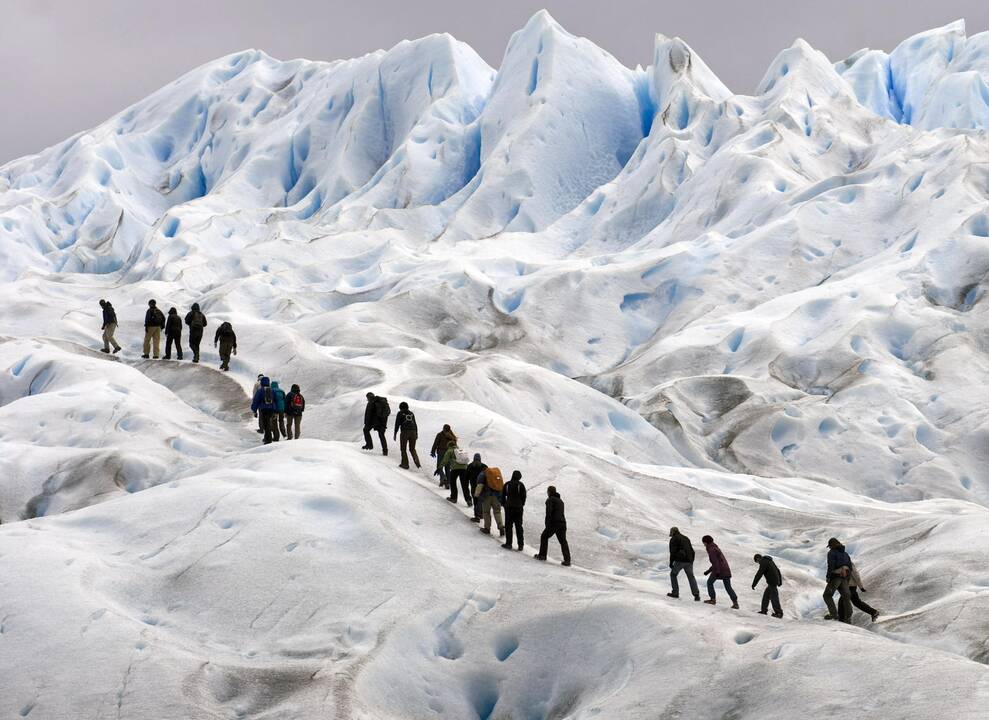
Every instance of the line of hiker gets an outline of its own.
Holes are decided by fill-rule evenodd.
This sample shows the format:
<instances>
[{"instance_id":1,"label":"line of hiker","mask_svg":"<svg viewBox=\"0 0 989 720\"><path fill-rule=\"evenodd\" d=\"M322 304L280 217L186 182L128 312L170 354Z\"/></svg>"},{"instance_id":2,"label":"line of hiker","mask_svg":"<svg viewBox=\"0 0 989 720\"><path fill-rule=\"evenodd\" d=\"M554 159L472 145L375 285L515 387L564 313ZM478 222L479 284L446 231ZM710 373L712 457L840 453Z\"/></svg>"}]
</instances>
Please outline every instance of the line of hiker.
<instances>
[{"instance_id":1,"label":"line of hiker","mask_svg":"<svg viewBox=\"0 0 989 720\"><path fill-rule=\"evenodd\" d=\"M159 359L162 331L165 335L165 360L171 360L173 346L178 360L183 360L182 336L183 321L175 307L169 308L167 316L158 308L155 299L150 299L144 320L143 359ZM184 318L184 325L189 327L188 345L193 354L192 363L200 363L200 347L207 320L198 303L194 303ZM117 354L121 349L115 338L118 321L115 310L110 301L102 299L98 302L102 310L102 338L104 345L102 352L108 354ZM221 361L220 370L228 371L231 355L237 355L237 339L231 323L223 321L214 334L214 348L218 348Z\"/></svg>"},{"instance_id":2,"label":"line of hiker","mask_svg":"<svg viewBox=\"0 0 989 720\"><path fill-rule=\"evenodd\" d=\"M824 597L828 612L824 619L850 622L852 605L867 613L875 623L880 613L860 599L857 591L865 592L857 571L843 545L835 537L828 540L827 581ZM679 598L678 574L685 573L694 601L700 601L700 594L693 570L695 553L689 538L682 534L677 527L671 527L669 535L670 572L671 590L668 597ZM754 591L761 580L766 580L759 612L766 615L771 604L773 617L782 618L783 614L778 590L783 585L783 576L772 557L756 553L753 558L758 568L751 585ZM715 582L721 581L734 609L739 609L737 596L731 585L732 573L726 557L710 535L703 535L702 540L708 555L710 566L703 574L708 577L707 584L708 599L703 602L712 605L716 604ZM835 607L833 597L836 590L840 595L839 609Z\"/></svg>"},{"instance_id":3,"label":"line of hiker","mask_svg":"<svg viewBox=\"0 0 989 720\"><path fill-rule=\"evenodd\" d=\"M278 381L272 381L263 373L259 373L252 394L251 409L258 421L258 433L263 435L263 445L279 441L281 437L288 439L300 439L302 418L305 408L305 399L298 384L293 384L287 394L279 386Z\"/></svg>"},{"instance_id":4,"label":"line of hiker","mask_svg":"<svg viewBox=\"0 0 989 720\"><path fill-rule=\"evenodd\" d=\"M473 508L472 522L479 524L481 533L491 535L492 515L500 537L506 538L501 546L506 549L524 550L523 517L527 494L520 470L514 470L509 481L505 482L500 468L483 464L480 453L475 453L472 459L467 451L459 446L459 440L447 423L436 436L430 454L438 460L434 476L440 476L440 486L449 489L448 502L458 503L458 484L467 506ZM571 557L566 535L567 528L564 502L554 486L548 486L547 491L545 525L536 559L546 561L549 540L555 536L560 543L564 566L571 566ZM387 398L368 392L363 424L364 450L373 450L372 431L378 434L383 455L388 456L386 433L391 412ZM400 469L410 469L409 455L418 469L421 465L416 448L418 430L415 414L403 400L395 419L393 441L399 436L401 456Z\"/></svg>"}]
</instances>

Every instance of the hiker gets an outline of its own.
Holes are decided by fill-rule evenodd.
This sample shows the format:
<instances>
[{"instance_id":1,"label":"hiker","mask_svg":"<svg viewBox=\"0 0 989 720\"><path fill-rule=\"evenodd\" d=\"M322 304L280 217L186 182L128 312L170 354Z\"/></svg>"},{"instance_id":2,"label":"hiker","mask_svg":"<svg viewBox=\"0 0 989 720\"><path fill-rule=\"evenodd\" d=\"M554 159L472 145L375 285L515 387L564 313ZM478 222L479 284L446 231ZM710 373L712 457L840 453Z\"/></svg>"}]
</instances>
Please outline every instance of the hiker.
<instances>
[{"instance_id":1,"label":"hiker","mask_svg":"<svg viewBox=\"0 0 989 720\"><path fill-rule=\"evenodd\" d=\"M851 572L849 576L849 589L850 601L853 606L866 613L870 616L872 622L876 622L880 614L878 610L869 605L859 597L859 592L865 593L866 591L862 584L857 565L853 562L851 566Z\"/></svg>"},{"instance_id":2,"label":"hiker","mask_svg":"<svg viewBox=\"0 0 989 720\"><path fill-rule=\"evenodd\" d=\"M823 597L828 610L825 620L837 620L848 623L852 612L850 599L849 578L852 566L852 562L843 545L835 538L829 538L827 545L829 551L827 557L827 582ZM836 590L839 594L839 602L836 609L833 597Z\"/></svg>"},{"instance_id":3,"label":"hiker","mask_svg":"<svg viewBox=\"0 0 989 720\"><path fill-rule=\"evenodd\" d=\"M461 485L467 506L471 506L474 502L470 493L468 481L465 472L469 463L467 452L459 447L455 441L450 441L441 463L445 470L449 483L450 494L447 498L448 501L455 504L458 499L458 480Z\"/></svg>"},{"instance_id":4,"label":"hiker","mask_svg":"<svg viewBox=\"0 0 989 720\"><path fill-rule=\"evenodd\" d=\"M273 389L269 377L263 376L259 379L259 386L252 401L251 409L254 414L260 418L260 424L263 429L264 435L263 444L269 444L273 441L278 442L278 432L275 419L277 406Z\"/></svg>"},{"instance_id":5,"label":"hiker","mask_svg":"<svg viewBox=\"0 0 989 720\"><path fill-rule=\"evenodd\" d=\"M387 399L382 396L377 396L371 392L366 393L367 405L365 410L363 431L366 444L361 449L366 450L373 449L371 434L372 429L377 432L381 442L383 455L388 456L386 433L390 408Z\"/></svg>"},{"instance_id":6,"label":"hiker","mask_svg":"<svg viewBox=\"0 0 989 720\"><path fill-rule=\"evenodd\" d=\"M493 513L500 537L504 537L506 533L501 510L501 494L504 488L503 476L499 468L489 467L479 476L475 490L474 506L481 502L484 523L479 532L486 534L491 534L491 517ZM465 481L464 491L466 495L467 490ZM455 487L455 483L451 481L451 487Z\"/></svg>"},{"instance_id":7,"label":"hiker","mask_svg":"<svg viewBox=\"0 0 989 720\"><path fill-rule=\"evenodd\" d=\"M477 485L482 481L481 476L487 468L487 465L483 463L480 454L475 453L472 461L463 472L468 479L469 497L473 499L475 497ZM482 502L473 502L473 517L470 518L471 522L480 523L482 516Z\"/></svg>"},{"instance_id":8,"label":"hiker","mask_svg":"<svg viewBox=\"0 0 989 720\"><path fill-rule=\"evenodd\" d=\"M166 345L164 359L171 360L171 350L173 343L175 347L177 360L182 360L181 334L182 330L182 322L178 315L176 307L171 307L168 312L165 328L166 340Z\"/></svg>"},{"instance_id":9,"label":"hiker","mask_svg":"<svg viewBox=\"0 0 989 720\"><path fill-rule=\"evenodd\" d=\"M715 605L716 599L714 585L717 580L721 580L728 595L732 602L732 609L739 609L736 595L730 583L731 573L730 568L724 555L711 536L706 535L701 538L708 554L712 566L703 573L708 576L707 585L709 599L704 601L706 604Z\"/></svg>"},{"instance_id":10,"label":"hiker","mask_svg":"<svg viewBox=\"0 0 989 720\"><path fill-rule=\"evenodd\" d=\"M278 381L272 381L271 384L275 399L275 414L272 421L273 426L272 433L277 442L280 432L281 437L287 437L285 422L286 396L284 391L279 386Z\"/></svg>"},{"instance_id":11,"label":"hiker","mask_svg":"<svg viewBox=\"0 0 989 720\"><path fill-rule=\"evenodd\" d=\"M442 461L445 453L451 441L455 443L459 440L448 424L445 424L440 432L436 435L431 450L431 457L436 457L437 461L437 466L433 476L439 475L440 479L440 487L449 487L449 480L446 476Z\"/></svg>"},{"instance_id":12,"label":"hiker","mask_svg":"<svg viewBox=\"0 0 989 720\"><path fill-rule=\"evenodd\" d=\"M547 491L545 529L541 535L539 552L533 557L545 562L549 539L555 535L560 544L563 557L562 566L571 566L570 552L566 537L567 524L565 517L565 507L561 497L554 486L548 486Z\"/></svg>"},{"instance_id":13,"label":"hiker","mask_svg":"<svg viewBox=\"0 0 989 720\"><path fill-rule=\"evenodd\" d=\"M102 337L104 344L102 352L109 354L111 345L113 346L114 355L122 349L116 341L114 337L115 330L117 326L117 319L115 311L111 303L108 300L100 299L99 304L102 309Z\"/></svg>"},{"instance_id":14,"label":"hiker","mask_svg":"<svg viewBox=\"0 0 989 720\"><path fill-rule=\"evenodd\" d=\"M261 380L265 377L263 373L259 373L256 381L253 387L251 396L252 400L257 394L261 386ZM255 416L258 417L258 427L257 432L260 434L264 433L263 418L256 413Z\"/></svg>"},{"instance_id":15,"label":"hiker","mask_svg":"<svg viewBox=\"0 0 989 720\"><path fill-rule=\"evenodd\" d=\"M766 615L771 602L773 610L772 617L783 618L778 589L783 584L782 575L771 556L766 555L754 554L754 561L759 568L752 582L752 589L755 590L760 579L765 578L766 585L761 602L760 614Z\"/></svg>"},{"instance_id":16,"label":"hiker","mask_svg":"<svg viewBox=\"0 0 989 720\"><path fill-rule=\"evenodd\" d=\"M149 300L144 322L145 334L142 358L149 359L153 343L153 355L154 359L158 359L160 354L160 343L161 331L165 326L166 322L164 314L156 307L156 300Z\"/></svg>"},{"instance_id":17,"label":"hiker","mask_svg":"<svg viewBox=\"0 0 989 720\"><path fill-rule=\"evenodd\" d=\"M285 400L285 408L287 431L287 439L301 439L301 423L302 415L305 410L305 399L298 384L293 384Z\"/></svg>"},{"instance_id":18,"label":"hiker","mask_svg":"<svg viewBox=\"0 0 989 720\"><path fill-rule=\"evenodd\" d=\"M201 311L198 303L194 303L191 308L190 312L185 316L185 324L190 327L189 336L189 346L193 353L192 363L199 363L200 345L203 333L203 329L207 326L207 321L206 317Z\"/></svg>"},{"instance_id":19,"label":"hiker","mask_svg":"<svg viewBox=\"0 0 989 720\"><path fill-rule=\"evenodd\" d=\"M524 541L523 536L523 513L526 500L526 486L521 482L522 475L520 471L514 470L510 480L504 486L501 496L501 503L505 508L505 543L501 546L506 549L512 549L513 531L517 541L517 551L523 550Z\"/></svg>"},{"instance_id":20,"label":"hiker","mask_svg":"<svg viewBox=\"0 0 989 720\"><path fill-rule=\"evenodd\" d=\"M400 445L401 459L400 468L409 470L409 461L408 456L410 452L416 468L422 468L416 450L416 444L418 432L417 425L414 413L409 408L408 403L403 401L399 406L399 411L396 417L393 441L401 431Z\"/></svg>"},{"instance_id":21,"label":"hiker","mask_svg":"<svg viewBox=\"0 0 989 720\"><path fill-rule=\"evenodd\" d=\"M221 361L220 369L228 372L231 353L236 356L237 352L237 342L236 335L230 323L225 321L220 325L215 334L214 339L214 349L219 343L219 353Z\"/></svg>"},{"instance_id":22,"label":"hiker","mask_svg":"<svg viewBox=\"0 0 989 720\"><path fill-rule=\"evenodd\" d=\"M678 527L672 527L669 532L670 573L671 591L667 595L673 598L679 598L678 576L681 571L685 573L690 589L695 601L700 601L700 594L693 571L693 564L695 557L695 552L688 537L680 533Z\"/></svg>"}]
</instances>

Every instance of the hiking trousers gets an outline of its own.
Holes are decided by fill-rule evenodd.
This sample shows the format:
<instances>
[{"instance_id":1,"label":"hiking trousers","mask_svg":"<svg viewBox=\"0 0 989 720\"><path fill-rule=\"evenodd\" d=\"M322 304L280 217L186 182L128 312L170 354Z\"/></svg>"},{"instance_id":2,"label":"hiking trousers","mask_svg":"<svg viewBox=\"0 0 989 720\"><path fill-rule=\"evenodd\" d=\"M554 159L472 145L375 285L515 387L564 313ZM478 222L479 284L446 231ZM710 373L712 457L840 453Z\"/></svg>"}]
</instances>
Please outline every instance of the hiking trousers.
<instances>
[{"instance_id":1,"label":"hiking trousers","mask_svg":"<svg viewBox=\"0 0 989 720\"><path fill-rule=\"evenodd\" d=\"M567 526L564 524L557 526L550 526L545 528L541 535L540 540L539 556L545 558L547 554L549 539L555 535L560 544L563 561L569 563L571 558L569 547L566 536Z\"/></svg>"},{"instance_id":2,"label":"hiking trousers","mask_svg":"<svg viewBox=\"0 0 989 720\"><path fill-rule=\"evenodd\" d=\"M473 502L473 513L475 518L480 521L482 517L482 509L483 503L482 499L476 496L476 490L478 483L478 479L476 475L473 477L468 477L468 484L470 492L470 497Z\"/></svg>"},{"instance_id":3,"label":"hiking trousers","mask_svg":"<svg viewBox=\"0 0 989 720\"><path fill-rule=\"evenodd\" d=\"M373 449L373 444L371 435L371 431L374 430L378 434L381 444L383 454L387 455L388 452L385 428L381 427L375 428L369 425L365 425L363 430L365 441L365 447L368 449Z\"/></svg>"},{"instance_id":4,"label":"hiking trousers","mask_svg":"<svg viewBox=\"0 0 989 720\"><path fill-rule=\"evenodd\" d=\"M823 595L829 614L843 622L849 622L852 610L851 606L849 584L848 578L836 577L829 578ZM839 594L839 599L838 608L836 609L833 597L836 590Z\"/></svg>"},{"instance_id":5,"label":"hiking trousers","mask_svg":"<svg viewBox=\"0 0 989 720\"><path fill-rule=\"evenodd\" d=\"M151 355L152 344L153 346L153 356L156 360L160 355L160 349L161 327L145 327L146 331L143 346L143 354L146 356Z\"/></svg>"},{"instance_id":6,"label":"hiking trousers","mask_svg":"<svg viewBox=\"0 0 989 720\"><path fill-rule=\"evenodd\" d=\"M766 613L771 602L773 612L782 616L782 611L779 596L778 586L774 585L767 585L764 590L761 602L761 612Z\"/></svg>"},{"instance_id":7,"label":"hiking trousers","mask_svg":"<svg viewBox=\"0 0 989 720\"><path fill-rule=\"evenodd\" d=\"M716 598L714 586L717 580L722 580L725 590L733 604L737 604L737 596L731 585L731 581L730 577L716 578L713 574L708 576L707 586L709 598L713 600Z\"/></svg>"},{"instance_id":8,"label":"hiking trousers","mask_svg":"<svg viewBox=\"0 0 989 720\"><path fill-rule=\"evenodd\" d=\"M166 335L165 353L164 358L169 360L171 357L171 350L174 343L176 353L177 360L182 360L183 354L181 344L181 335Z\"/></svg>"},{"instance_id":9,"label":"hiking trousers","mask_svg":"<svg viewBox=\"0 0 989 720\"><path fill-rule=\"evenodd\" d=\"M219 344L219 353L221 361L220 369L225 370L229 370L229 364L233 347L232 341L228 339L221 337Z\"/></svg>"},{"instance_id":10,"label":"hiking trousers","mask_svg":"<svg viewBox=\"0 0 989 720\"><path fill-rule=\"evenodd\" d=\"M517 547L521 550L524 544L523 531L523 514L524 508L520 507L514 508L505 507L505 529L506 535L505 544L509 546L513 545L513 529L514 535L517 539Z\"/></svg>"},{"instance_id":11,"label":"hiking trousers","mask_svg":"<svg viewBox=\"0 0 989 720\"><path fill-rule=\"evenodd\" d=\"M414 463L417 468L421 467L420 461L416 450L417 434L413 433L407 433L403 430L400 435L401 466L405 468L409 468L409 459L408 455L411 454Z\"/></svg>"},{"instance_id":12,"label":"hiking trousers","mask_svg":"<svg viewBox=\"0 0 989 720\"><path fill-rule=\"evenodd\" d=\"M861 599L858 593L858 588L853 586L849 588L850 601L853 606L870 615L870 617L875 615L877 611L871 606Z\"/></svg>"},{"instance_id":13,"label":"hiking trousers","mask_svg":"<svg viewBox=\"0 0 989 720\"><path fill-rule=\"evenodd\" d=\"M301 435L301 423L302 415L289 415L287 418L287 439L300 439Z\"/></svg>"},{"instance_id":14,"label":"hiking trousers","mask_svg":"<svg viewBox=\"0 0 989 720\"><path fill-rule=\"evenodd\" d=\"M200 354L200 345L203 334L203 328L191 327L189 331L189 343L190 349L193 353L193 362L198 362Z\"/></svg>"},{"instance_id":15,"label":"hiking trousers","mask_svg":"<svg viewBox=\"0 0 989 720\"><path fill-rule=\"evenodd\" d=\"M117 325L114 323L109 323L104 327L102 337L104 344L104 350L110 351L111 344L116 352L121 349L114 336Z\"/></svg>"},{"instance_id":16,"label":"hiking trousers","mask_svg":"<svg viewBox=\"0 0 989 720\"><path fill-rule=\"evenodd\" d=\"M277 427L282 437L287 437L287 433L285 425L285 413L283 412L276 413L277 421Z\"/></svg>"},{"instance_id":17,"label":"hiking trousers","mask_svg":"<svg viewBox=\"0 0 989 720\"><path fill-rule=\"evenodd\" d=\"M500 534L505 528L502 516L502 509L500 503L495 495L489 494L483 498L483 511L484 529L490 532L491 522L491 515L494 514L495 521ZM465 489L466 492L466 479L464 479ZM461 478L464 474L461 470ZM453 487L452 481L450 486Z\"/></svg>"},{"instance_id":18,"label":"hiking trousers","mask_svg":"<svg viewBox=\"0 0 989 720\"><path fill-rule=\"evenodd\" d=\"M670 579L671 583L671 592L675 595L679 595L678 575L682 571L684 572L688 581L691 592L694 598L700 598L698 586L693 571L693 562L675 561L671 565Z\"/></svg>"},{"instance_id":19,"label":"hiking trousers","mask_svg":"<svg viewBox=\"0 0 989 720\"><path fill-rule=\"evenodd\" d=\"M278 443L279 439L277 420L277 412L268 410L260 410L259 415L261 426L264 431L263 444L269 444L273 441Z\"/></svg>"},{"instance_id":20,"label":"hiking trousers","mask_svg":"<svg viewBox=\"0 0 989 720\"><path fill-rule=\"evenodd\" d=\"M469 484L465 468L457 469L453 469L447 468L447 476L449 480L450 499L455 502L458 500L458 481L463 493L466 505L470 506L474 501L469 492Z\"/></svg>"}]
</instances>

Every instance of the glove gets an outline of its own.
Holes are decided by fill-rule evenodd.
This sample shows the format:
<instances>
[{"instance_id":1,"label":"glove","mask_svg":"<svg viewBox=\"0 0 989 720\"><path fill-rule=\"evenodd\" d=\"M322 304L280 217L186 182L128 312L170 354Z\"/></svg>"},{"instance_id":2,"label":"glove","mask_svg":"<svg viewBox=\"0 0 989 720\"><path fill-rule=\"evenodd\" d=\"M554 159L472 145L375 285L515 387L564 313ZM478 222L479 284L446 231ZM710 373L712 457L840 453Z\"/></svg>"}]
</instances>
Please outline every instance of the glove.
<instances>
[{"instance_id":1,"label":"glove","mask_svg":"<svg viewBox=\"0 0 989 720\"><path fill-rule=\"evenodd\" d=\"M258 416L258 412L256 411L255 410L253 414L256 419Z\"/></svg>"},{"instance_id":2,"label":"glove","mask_svg":"<svg viewBox=\"0 0 989 720\"><path fill-rule=\"evenodd\" d=\"M703 575L709 575L711 571L710 569L704 571Z\"/></svg>"},{"instance_id":3,"label":"glove","mask_svg":"<svg viewBox=\"0 0 989 720\"><path fill-rule=\"evenodd\" d=\"M756 585L752 585L752 590L756 590Z\"/></svg>"},{"instance_id":4,"label":"glove","mask_svg":"<svg viewBox=\"0 0 989 720\"><path fill-rule=\"evenodd\" d=\"M237 349L235 346L233 349L233 353L236 357L237 353Z\"/></svg>"}]
</instances>

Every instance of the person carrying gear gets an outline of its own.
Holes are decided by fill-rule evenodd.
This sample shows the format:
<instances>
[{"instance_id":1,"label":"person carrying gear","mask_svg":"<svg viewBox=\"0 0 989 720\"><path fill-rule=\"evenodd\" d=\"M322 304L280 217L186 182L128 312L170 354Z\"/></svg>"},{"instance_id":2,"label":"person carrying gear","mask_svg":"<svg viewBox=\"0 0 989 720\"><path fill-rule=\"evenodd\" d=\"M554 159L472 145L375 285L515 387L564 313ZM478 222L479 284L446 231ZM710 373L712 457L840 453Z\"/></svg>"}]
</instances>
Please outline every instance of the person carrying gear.
<instances>
[{"instance_id":1,"label":"person carrying gear","mask_svg":"<svg viewBox=\"0 0 989 720\"><path fill-rule=\"evenodd\" d=\"M142 358L148 359L153 347L153 355L154 359L158 359L160 354L160 346L161 330L165 327L166 321L164 314L156 306L156 300L149 300L144 322L145 334Z\"/></svg>"},{"instance_id":2,"label":"person carrying gear","mask_svg":"<svg viewBox=\"0 0 989 720\"><path fill-rule=\"evenodd\" d=\"M263 444L269 444L273 441L278 442L278 431L276 423L277 405L274 392L269 378L262 376L259 381L259 387L252 400L251 411L260 418L260 423L263 429L264 435Z\"/></svg>"},{"instance_id":3,"label":"person carrying gear","mask_svg":"<svg viewBox=\"0 0 989 720\"><path fill-rule=\"evenodd\" d=\"M708 576L707 585L709 599L704 601L706 604L715 605L716 599L714 587L716 580L721 580L728 595L732 602L732 609L739 609L737 597L730 583L731 573L729 565L724 555L711 536L706 535L701 538L707 550L711 567L703 573Z\"/></svg>"},{"instance_id":4,"label":"person carrying gear","mask_svg":"<svg viewBox=\"0 0 989 720\"><path fill-rule=\"evenodd\" d=\"M506 539L502 547L506 549L512 549L513 531L517 542L517 551L523 550L524 541L523 534L523 513L526 500L526 486L521 482L522 475L520 471L514 470L510 480L504 486L501 496L501 503L505 509L505 519Z\"/></svg>"},{"instance_id":5,"label":"person carrying gear","mask_svg":"<svg viewBox=\"0 0 989 720\"><path fill-rule=\"evenodd\" d=\"M237 355L237 341L235 333L230 322L223 322L216 331L214 339L214 348L219 344L219 353L221 361L220 369L224 371L228 371L231 354Z\"/></svg>"},{"instance_id":6,"label":"person carrying gear","mask_svg":"<svg viewBox=\"0 0 989 720\"><path fill-rule=\"evenodd\" d=\"M484 525L479 531L485 534L491 534L491 516L493 513L500 537L506 536L501 509L501 494L504 488L503 476L499 468L489 467L479 476L475 491L474 504L481 503L483 515ZM463 492L467 493L466 481ZM450 486L454 486L453 481Z\"/></svg>"},{"instance_id":7,"label":"person carrying gear","mask_svg":"<svg viewBox=\"0 0 989 720\"><path fill-rule=\"evenodd\" d=\"M533 557L538 560L543 561L547 560L548 540L555 535L560 544L563 557L562 566L571 566L571 558L570 551L566 536L567 527L564 502L554 486L548 486L547 491L545 528L541 535L539 552Z\"/></svg>"},{"instance_id":8,"label":"person carrying gear","mask_svg":"<svg viewBox=\"0 0 989 720\"><path fill-rule=\"evenodd\" d=\"M112 305L109 301L101 299L99 303L102 310L102 337L104 345L102 352L109 354L111 345L113 346L113 353L115 354L121 350L121 346L115 340L114 335L117 325L117 319L115 311Z\"/></svg>"},{"instance_id":9,"label":"person carrying gear","mask_svg":"<svg viewBox=\"0 0 989 720\"><path fill-rule=\"evenodd\" d=\"M827 582L823 597L828 610L825 620L838 620L846 623L850 622L851 608L849 583L852 567L852 562L843 545L835 538L830 538L827 545L829 549L827 557ZM833 597L836 590L839 594L839 604L836 609Z\"/></svg>"},{"instance_id":10,"label":"person carrying gear","mask_svg":"<svg viewBox=\"0 0 989 720\"><path fill-rule=\"evenodd\" d=\"M293 384L289 392L286 397L286 401L287 439L300 439L301 435L301 421L303 413L305 410L305 399L298 384Z\"/></svg>"},{"instance_id":11,"label":"person carrying gear","mask_svg":"<svg viewBox=\"0 0 989 720\"><path fill-rule=\"evenodd\" d=\"M484 481L482 475L488 466L482 462L480 454L474 453L473 460L464 471L464 473L468 480L469 496L473 500L475 496L478 484ZM482 502L475 502L472 500L473 506L473 515L470 522L480 523L482 516Z\"/></svg>"},{"instance_id":12,"label":"person carrying gear","mask_svg":"<svg viewBox=\"0 0 989 720\"><path fill-rule=\"evenodd\" d=\"M849 579L849 589L850 601L853 606L866 613L870 616L872 622L876 622L880 614L878 610L869 605L859 597L859 592L865 593L866 591L862 584L857 565L853 562Z\"/></svg>"},{"instance_id":13,"label":"person carrying gear","mask_svg":"<svg viewBox=\"0 0 989 720\"><path fill-rule=\"evenodd\" d=\"M401 459L400 468L409 470L409 452L417 468L422 468L416 450L418 430L414 413L409 408L408 403L403 401L399 404L400 409L396 416L393 440L401 433L400 445Z\"/></svg>"},{"instance_id":14,"label":"person carrying gear","mask_svg":"<svg viewBox=\"0 0 989 720\"><path fill-rule=\"evenodd\" d=\"M695 601L700 601L700 594L693 570L693 564L695 557L695 553L689 538L681 533L677 527L671 527L669 534L670 571L671 591L667 595L673 598L679 598L678 576L681 571L685 573L690 589Z\"/></svg>"},{"instance_id":15,"label":"person carrying gear","mask_svg":"<svg viewBox=\"0 0 989 720\"><path fill-rule=\"evenodd\" d=\"M166 347L164 357L167 360L171 359L171 349L174 344L176 351L176 359L181 361L183 356L181 342L182 322L178 315L176 307L171 307L168 312L165 328L166 340Z\"/></svg>"},{"instance_id":16,"label":"person carrying gear","mask_svg":"<svg viewBox=\"0 0 989 720\"><path fill-rule=\"evenodd\" d=\"M450 441L441 463L449 480L450 494L447 498L448 501L455 504L458 499L458 481L462 489L467 506L471 506L474 502L470 494L468 480L465 473L466 469L469 464L467 451L460 448L455 441Z\"/></svg>"},{"instance_id":17,"label":"person carrying gear","mask_svg":"<svg viewBox=\"0 0 989 720\"><path fill-rule=\"evenodd\" d=\"M366 444L361 449L366 450L374 449L370 431L374 430L378 435L381 442L383 456L388 456L386 436L387 425L390 414L390 407L386 398L382 396L377 396L370 392L366 393L367 403L365 410L363 431Z\"/></svg>"},{"instance_id":18,"label":"person carrying gear","mask_svg":"<svg viewBox=\"0 0 989 720\"><path fill-rule=\"evenodd\" d=\"M276 442L279 438L279 432L282 437L287 437L285 422L286 396L284 390L280 389L278 381L272 381L271 385L275 398L275 415L273 419L273 423L274 427L272 433Z\"/></svg>"},{"instance_id":19,"label":"person carrying gear","mask_svg":"<svg viewBox=\"0 0 989 720\"><path fill-rule=\"evenodd\" d=\"M456 443L459 440L448 424L445 424L440 432L436 435L431 450L431 456L437 458L437 465L434 474L440 476L440 487L449 487L449 480L445 474L445 470L443 466L443 457L450 442Z\"/></svg>"},{"instance_id":20,"label":"person carrying gear","mask_svg":"<svg viewBox=\"0 0 989 720\"><path fill-rule=\"evenodd\" d=\"M259 373L256 381L253 387L251 396L253 400L261 386L261 380L264 376L264 373ZM256 412L254 416L258 417L258 427L257 431L260 435L264 433L264 427L262 423L262 418Z\"/></svg>"},{"instance_id":21,"label":"person carrying gear","mask_svg":"<svg viewBox=\"0 0 989 720\"><path fill-rule=\"evenodd\" d=\"M766 615L771 602L773 610L773 617L783 618L778 589L783 583L782 575L771 556L766 555L754 554L754 562L758 564L759 568L752 582L752 589L755 590L760 579L765 578L766 585L761 602L760 614Z\"/></svg>"},{"instance_id":22,"label":"person carrying gear","mask_svg":"<svg viewBox=\"0 0 989 720\"><path fill-rule=\"evenodd\" d=\"M185 324L190 327L189 336L189 344L193 354L192 363L198 363L200 355L200 345L202 338L204 329L207 325L207 318L201 311L198 303L194 303L190 311L185 317Z\"/></svg>"}]
</instances>

